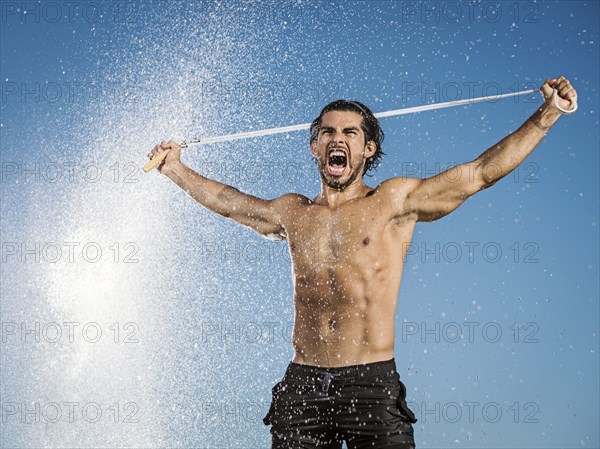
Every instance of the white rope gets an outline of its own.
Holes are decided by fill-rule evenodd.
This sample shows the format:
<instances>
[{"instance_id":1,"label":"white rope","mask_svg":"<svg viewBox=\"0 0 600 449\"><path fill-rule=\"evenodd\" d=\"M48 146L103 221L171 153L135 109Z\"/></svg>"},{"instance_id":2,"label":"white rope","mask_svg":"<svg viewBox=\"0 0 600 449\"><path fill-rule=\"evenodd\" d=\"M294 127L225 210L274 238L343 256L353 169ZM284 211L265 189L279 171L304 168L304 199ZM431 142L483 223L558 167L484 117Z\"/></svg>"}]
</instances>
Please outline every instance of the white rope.
<instances>
[{"instance_id":1,"label":"white rope","mask_svg":"<svg viewBox=\"0 0 600 449\"><path fill-rule=\"evenodd\" d=\"M402 115L420 112L457 106L486 101L491 101L504 98L536 93L538 89L530 89L521 91L482 97L438 103L381 112L373 114L376 118L382 118ZM184 142L182 146L184 148L191 145L200 145L231 141L255 137L271 135L310 129L310 122L302 124L252 131L238 133L200 139L196 139Z\"/></svg>"},{"instance_id":2,"label":"white rope","mask_svg":"<svg viewBox=\"0 0 600 449\"><path fill-rule=\"evenodd\" d=\"M379 118L402 115L430 110L440 109L445 108L462 105L486 101L491 101L508 97L511 97L538 92L538 89L532 89L511 93L501 94L490 96L479 97L470 99L458 100L441 103L437 103L425 105L382 112L374 114L376 118Z\"/></svg>"}]
</instances>

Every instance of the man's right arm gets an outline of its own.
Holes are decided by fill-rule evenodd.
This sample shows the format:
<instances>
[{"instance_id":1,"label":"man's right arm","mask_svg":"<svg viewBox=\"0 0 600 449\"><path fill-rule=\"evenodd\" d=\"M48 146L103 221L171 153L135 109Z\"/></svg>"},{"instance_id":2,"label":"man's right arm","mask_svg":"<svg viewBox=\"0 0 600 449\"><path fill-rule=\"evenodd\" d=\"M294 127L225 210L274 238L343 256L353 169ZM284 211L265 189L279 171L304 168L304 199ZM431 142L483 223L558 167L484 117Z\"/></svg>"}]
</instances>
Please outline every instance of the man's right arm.
<instances>
[{"instance_id":1,"label":"man's right arm","mask_svg":"<svg viewBox=\"0 0 600 449\"><path fill-rule=\"evenodd\" d=\"M239 223L270 239L279 240L287 239L286 232L283 224L284 220L283 214L293 202L298 201L299 195L290 194L271 200L264 200L242 192L233 187L205 177L186 166L180 160L180 147L174 142L164 142L155 147L149 157L153 157L166 149L170 150L165 160L158 168L160 172L169 178L185 191L201 205L214 212Z\"/></svg>"}]
</instances>

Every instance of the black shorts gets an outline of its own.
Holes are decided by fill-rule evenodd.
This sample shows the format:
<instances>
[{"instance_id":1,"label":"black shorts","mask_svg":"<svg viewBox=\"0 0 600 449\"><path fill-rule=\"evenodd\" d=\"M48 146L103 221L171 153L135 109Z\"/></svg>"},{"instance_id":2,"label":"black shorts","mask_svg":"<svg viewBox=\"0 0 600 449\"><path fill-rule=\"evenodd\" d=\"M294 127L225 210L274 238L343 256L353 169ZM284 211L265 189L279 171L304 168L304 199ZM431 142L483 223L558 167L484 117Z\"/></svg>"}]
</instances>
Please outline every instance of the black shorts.
<instances>
[{"instance_id":1,"label":"black shorts","mask_svg":"<svg viewBox=\"0 0 600 449\"><path fill-rule=\"evenodd\" d=\"M406 403L406 389L396 370L394 359L388 361L337 368L321 368L290 362L282 381L273 386L271 407L263 422L271 427L272 449L289 448L341 448L344 440L350 449L367 447L409 449L415 448L412 424L417 421Z\"/></svg>"}]
</instances>

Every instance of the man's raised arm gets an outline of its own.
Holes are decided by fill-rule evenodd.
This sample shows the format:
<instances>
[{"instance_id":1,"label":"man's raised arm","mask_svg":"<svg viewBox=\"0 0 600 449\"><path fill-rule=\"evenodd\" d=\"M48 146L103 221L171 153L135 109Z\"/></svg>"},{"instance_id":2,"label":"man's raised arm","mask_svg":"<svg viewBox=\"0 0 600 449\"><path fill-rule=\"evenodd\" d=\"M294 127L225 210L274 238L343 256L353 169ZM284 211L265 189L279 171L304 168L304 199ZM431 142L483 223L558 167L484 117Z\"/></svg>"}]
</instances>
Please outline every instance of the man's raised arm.
<instances>
[{"instance_id":1,"label":"man's raised arm","mask_svg":"<svg viewBox=\"0 0 600 449\"><path fill-rule=\"evenodd\" d=\"M540 89L546 101L518 130L512 133L490 148L473 161L453 167L446 171L430 178L410 180L411 184L405 199L403 209L408 212L416 213L418 221L431 221L441 218L454 210L473 194L491 186L515 169L535 148L562 114L554 105L552 96L555 88L558 95L558 103L563 110L572 109L576 103L577 94L567 79L561 76L557 79L547 80Z\"/></svg>"},{"instance_id":2,"label":"man's raised arm","mask_svg":"<svg viewBox=\"0 0 600 449\"><path fill-rule=\"evenodd\" d=\"M210 210L250 228L259 234L274 240L282 240L286 238L282 215L286 209L285 204L296 199L296 195L288 194L272 200L264 200L241 192L233 187L205 177L186 166L180 161L180 146L172 141L165 141L155 147L147 156L152 159L163 151L169 149L170 151L163 162L156 168L163 174L173 181L199 203Z\"/></svg>"}]
</instances>

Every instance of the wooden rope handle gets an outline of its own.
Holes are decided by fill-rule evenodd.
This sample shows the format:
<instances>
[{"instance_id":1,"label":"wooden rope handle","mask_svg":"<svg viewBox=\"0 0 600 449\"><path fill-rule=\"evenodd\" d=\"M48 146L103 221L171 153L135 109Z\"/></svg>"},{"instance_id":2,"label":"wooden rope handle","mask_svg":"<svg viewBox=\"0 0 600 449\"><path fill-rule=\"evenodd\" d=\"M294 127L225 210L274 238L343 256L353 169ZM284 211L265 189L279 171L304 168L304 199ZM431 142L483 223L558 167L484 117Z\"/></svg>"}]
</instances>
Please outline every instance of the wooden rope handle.
<instances>
[{"instance_id":1,"label":"wooden rope handle","mask_svg":"<svg viewBox=\"0 0 600 449\"><path fill-rule=\"evenodd\" d=\"M161 164L161 162L165 159L167 155L167 154L172 150L168 149L162 152L155 157L143 166L143 171L147 173L148 172L156 167Z\"/></svg>"},{"instance_id":2,"label":"wooden rope handle","mask_svg":"<svg viewBox=\"0 0 600 449\"><path fill-rule=\"evenodd\" d=\"M161 164L161 163L166 157L171 150L167 149L162 152L147 163L143 167L143 171L146 173L153 169ZM178 143L181 149L187 148L188 146L186 140L183 140Z\"/></svg>"}]
</instances>

